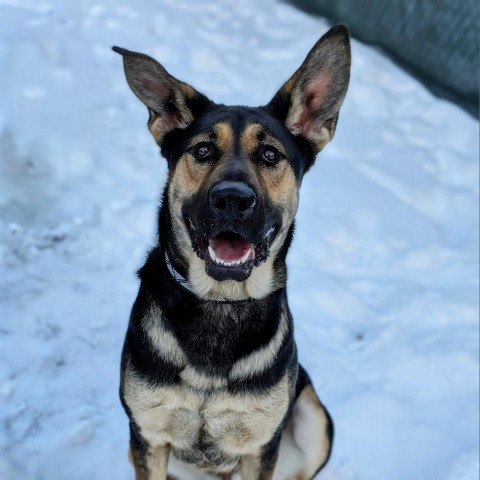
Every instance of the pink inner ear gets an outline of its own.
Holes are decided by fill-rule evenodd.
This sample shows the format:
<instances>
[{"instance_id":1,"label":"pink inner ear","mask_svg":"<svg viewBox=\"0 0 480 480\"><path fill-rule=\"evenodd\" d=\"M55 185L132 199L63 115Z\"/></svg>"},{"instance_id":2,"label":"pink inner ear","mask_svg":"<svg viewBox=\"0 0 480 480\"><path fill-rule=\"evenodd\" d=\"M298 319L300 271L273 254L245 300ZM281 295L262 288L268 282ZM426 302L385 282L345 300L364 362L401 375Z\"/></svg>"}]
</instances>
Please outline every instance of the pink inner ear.
<instances>
[{"instance_id":1,"label":"pink inner ear","mask_svg":"<svg viewBox=\"0 0 480 480\"><path fill-rule=\"evenodd\" d=\"M146 77L141 78L141 82L150 90L154 92L159 94L163 98L169 97L172 93L172 88L163 82L159 81L158 79L146 76Z\"/></svg>"},{"instance_id":2,"label":"pink inner ear","mask_svg":"<svg viewBox=\"0 0 480 480\"><path fill-rule=\"evenodd\" d=\"M305 88L304 98L306 107L313 110L317 110L323 101L330 87L331 83L331 75L327 72L321 71L308 82Z\"/></svg>"},{"instance_id":3,"label":"pink inner ear","mask_svg":"<svg viewBox=\"0 0 480 480\"><path fill-rule=\"evenodd\" d=\"M301 110L298 122L290 126L290 130L295 134L301 133L307 136L310 134L320 130L321 126L317 124L317 114L330 88L332 76L328 71L320 71L307 82L302 95Z\"/></svg>"},{"instance_id":4,"label":"pink inner ear","mask_svg":"<svg viewBox=\"0 0 480 480\"><path fill-rule=\"evenodd\" d=\"M157 122L155 124L155 130L165 133L166 132L168 132L177 127L180 122L179 121L175 116L169 115L168 114L162 116L158 118Z\"/></svg>"}]
</instances>

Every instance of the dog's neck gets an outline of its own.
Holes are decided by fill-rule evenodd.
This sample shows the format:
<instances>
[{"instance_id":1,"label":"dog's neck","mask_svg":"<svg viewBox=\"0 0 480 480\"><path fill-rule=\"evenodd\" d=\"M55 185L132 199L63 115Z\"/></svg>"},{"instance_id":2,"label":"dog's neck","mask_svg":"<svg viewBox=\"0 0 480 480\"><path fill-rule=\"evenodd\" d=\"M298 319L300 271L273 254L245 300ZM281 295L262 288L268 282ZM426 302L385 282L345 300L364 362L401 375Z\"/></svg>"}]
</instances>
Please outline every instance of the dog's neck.
<instances>
[{"instance_id":1,"label":"dog's neck","mask_svg":"<svg viewBox=\"0 0 480 480\"><path fill-rule=\"evenodd\" d=\"M165 263L168 270L172 277L178 285L187 291L194 295L196 294L193 288L187 278L177 271L170 259L167 251L165 249ZM250 299L230 300L221 296L220 296L211 301L215 302L230 303L237 301L245 301Z\"/></svg>"},{"instance_id":2,"label":"dog's neck","mask_svg":"<svg viewBox=\"0 0 480 480\"><path fill-rule=\"evenodd\" d=\"M167 268L170 273L172 277L177 283L179 285L186 290L194 294L194 291L187 278L177 271L173 265L166 250L165 251L165 261Z\"/></svg>"}]
</instances>

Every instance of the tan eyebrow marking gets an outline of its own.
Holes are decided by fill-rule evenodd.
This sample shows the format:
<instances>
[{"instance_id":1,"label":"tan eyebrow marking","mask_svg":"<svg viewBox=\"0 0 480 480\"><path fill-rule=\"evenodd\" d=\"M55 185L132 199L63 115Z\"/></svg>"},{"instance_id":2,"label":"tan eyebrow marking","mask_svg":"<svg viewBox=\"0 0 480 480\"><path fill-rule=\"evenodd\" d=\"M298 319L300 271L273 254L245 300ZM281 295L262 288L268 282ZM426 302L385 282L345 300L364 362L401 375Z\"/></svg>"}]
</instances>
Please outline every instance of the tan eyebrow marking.
<instances>
[{"instance_id":1,"label":"tan eyebrow marking","mask_svg":"<svg viewBox=\"0 0 480 480\"><path fill-rule=\"evenodd\" d=\"M262 125L255 123L246 126L241 137L241 143L242 149L246 151L248 154L252 154L257 149L259 145L270 145L276 148L282 155L287 156L284 148L281 142L275 137L264 130Z\"/></svg>"},{"instance_id":2,"label":"tan eyebrow marking","mask_svg":"<svg viewBox=\"0 0 480 480\"><path fill-rule=\"evenodd\" d=\"M283 145L277 138L267 133L266 132L265 139L265 140L261 143L273 146L283 155L287 158L287 155Z\"/></svg>"},{"instance_id":3,"label":"tan eyebrow marking","mask_svg":"<svg viewBox=\"0 0 480 480\"><path fill-rule=\"evenodd\" d=\"M228 150L232 146L233 140L233 132L232 128L230 124L226 122L222 122L214 125L211 131L201 133L192 137L188 144L188 148L190 148L201 142L215 142L219 149L223 151Z\"/></svg>"},{"instance_id":4,"label":"tan eyebrow marking","mask_svg":"<svg viewBox=\"0 0 480 480\"><path fill-rule=\"evenodd\" d=\"M215 124L213 128L216 134L217 138L217 144L220 149L224 151L230 149L233 144L233 130L231 125L226 122Z\"/></svg>"},{"instance_id":5,"label":"tan eyebrow marking","mask_svg":"<svg viewBox=\"0 0 480 480\"><path fill-rule=\"evenodd\" d=\"M248 124L244 130L241 135L241 146L243 150L250 154L254 152L258 146L259 142L258 137L262 130L262 126L259 124L253 123L255 124Z\"/></svg>"},{"instance_id":6,"label":"tan eyebrow marking","mask_svg":"<svg viewBox=\"0 0 480 480\"><path fill-rule=\"evenodd\" d=\"M188 144L188 148L190 148L201 142L209 142L214 138L214 134L210 133L210 135L207 131L197 135L191 138Z\"/></svg>"}]
</instances>

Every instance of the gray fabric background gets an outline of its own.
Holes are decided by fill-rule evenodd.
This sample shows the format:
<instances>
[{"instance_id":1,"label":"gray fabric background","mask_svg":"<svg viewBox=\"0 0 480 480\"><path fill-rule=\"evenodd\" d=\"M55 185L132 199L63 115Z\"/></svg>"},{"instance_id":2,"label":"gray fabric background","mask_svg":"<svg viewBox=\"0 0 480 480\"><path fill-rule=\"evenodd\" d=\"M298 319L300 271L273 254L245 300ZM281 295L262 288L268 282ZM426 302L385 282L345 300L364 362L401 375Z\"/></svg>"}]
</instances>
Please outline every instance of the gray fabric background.
<instances>
[{"instance_id":1,"label":"gray fabric background","mask_svg":"<svg viewBox=\"0 0 480 480\"><path fill-rule=\"evenodd\" d=\"M317 13L334 21L347 24L355 37L363 41L383 47L396 59L401 61L430 86L435 93L440 93L458 102L472 113L478 116L479 89L479 9L478 0L288 0L293 4L312 13Z\"/></svg>"}]
</instances>

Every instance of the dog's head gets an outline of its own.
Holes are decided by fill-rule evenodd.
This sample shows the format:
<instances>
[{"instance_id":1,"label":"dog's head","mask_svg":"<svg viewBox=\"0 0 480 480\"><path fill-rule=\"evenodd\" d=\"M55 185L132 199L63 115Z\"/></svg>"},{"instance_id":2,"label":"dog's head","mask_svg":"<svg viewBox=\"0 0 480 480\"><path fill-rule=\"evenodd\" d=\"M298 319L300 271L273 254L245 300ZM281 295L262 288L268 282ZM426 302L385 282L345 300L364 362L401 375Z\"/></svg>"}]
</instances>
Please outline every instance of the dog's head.
<instances>
[{"instance_id":1,"label":"dog's head","mask_svg":"<svg viewBox=\"0 0 480 480\"><path fill-rule=\"evenodd\" d=\"M168 207L170 253L176 257L171 259L185 271L194 290L202 298L260 298L285 284L284 259L297 209L299 190L304 173L311 167L317 153L333 138L340 108L348 86L350 66L350 49L347 29L341 25L333 28L318 41L301 66L266 106L255 108L218 105L187 84L175 79L155 60L145 55L114 47L123 57L127 80L134 93L149 108L148 126L168 162L169 178L164 201Z\"/></svg>"}]
</instances>

